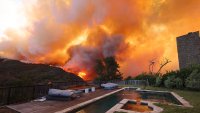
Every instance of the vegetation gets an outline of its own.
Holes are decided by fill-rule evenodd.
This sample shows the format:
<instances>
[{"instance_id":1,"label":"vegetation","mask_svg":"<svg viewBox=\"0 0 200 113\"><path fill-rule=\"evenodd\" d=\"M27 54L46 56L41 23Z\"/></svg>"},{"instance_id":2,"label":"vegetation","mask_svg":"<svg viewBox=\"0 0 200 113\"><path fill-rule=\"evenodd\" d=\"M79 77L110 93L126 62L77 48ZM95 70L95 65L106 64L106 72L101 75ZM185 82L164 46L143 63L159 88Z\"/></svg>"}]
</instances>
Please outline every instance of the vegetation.
<instances>
[{"instance_id":1,"label":"vegetation","mask_svg":"<svg viewBox=\"0 0 200 113\"><path fill-rule=\"evenodd\" d=\"M4 59L0 59L0 86L11 86L22 85L26 85L48 83L49 81L54 82L54 81L65 82L68 80L82 80L81 78L71 73L69 73L60 68L42 64L31 64L23 63L19 61L15 60Z\"/></svg>"},{"instance_id":2,"label":"vegetation","mask_svg":"<svg viewBox=\"0 0 200 113\"><path fill-rule=\"evenodd\" d=\"M182 89L183 87L183 83L182 79L178 78L176 78L175 81L175 87L178 89Z\"/></svg>"},{"instance_id":3,"label":"vegetation","mask_svg":"<svg viewBox=\"0 0 200 113\"><path fill-rule=\"evenodd\" d=\"M162 82L162 77L158 76L157 78L156 76L156 81L155 86L160 86Z\"/></svg>"},{"instance_id":4,"label":"vegetation","mask_svg":"<svg viewBox=\"0 0 200 113\"><path fill-rule=\"evenodd\" d=\"M187 88L199 90L200 88L200 70L196 69L195 69L186 80L186 86Z\"/></svg>"},{"instance_id":5,"label":"vegetation","mask_svg":"<svg viewBox=\"0 0 200 113\"><path fill-rule=\"evenodd\" d=\"M194 65L196 66L193 66L183 69L180 70L167 72L167 73L162 75L162 83L159 85L161 86L169 88L174 88L181 89L185 88L197 90L200 90L200 66L198 65Z\"/></svg>"},{"instance_id":6,"label":"vegetation","mask_svg":"<svg viewBox=\"0 0 200 113\"><path fill-rule=\"evenodd\" d=\"M173 88L175 85L175 77L173 76L169 77L168 76L167 80L164 81L164 83L165 87L169 88Z\"/></svg>"},{"instance_id":7,"label":"vegetation","mask_svg":"<svg viewBox=\"0 0 200 113\"><path fill-rule=\"evenodd\" d=\"M128 79L145 80L147 80L149 83L149 85L160 87L172 88L181 89L185 89L200 90L200 65L194 65L187 68L179 70L173 71L169 71L164 74L158 73L151 73L153 72L148 73L144 73L140 74L134 78L130 77L125 78Z\"/></svg>"},{"instance_id":8,"label":"vegetation","mask_svg":"<svg viewBox=\"0 0 200 113\"><path fill-rule=\"evenodd\" d=\"M98 76L96 80L99 81L97 80L102 81L106 81L119 79L120 81L122 78L122 74L119 70L119 65L116 60L115 57L107 57L103 59L97 59L96 61L95 70Z\"/></svg>"},{"instance_id":9,"label":"vegetation","mask_svg":"<svg viewBox=\"0 0 200 113\"><path fill-rule=\"evenodd\" d=\"M140 74L133 79L138 80L147 80L150 86L151 85L155 85L156 79L156 77L159 75L155 75L150 73L143 73L141 74Z\"/></svg>"}]
</instances>

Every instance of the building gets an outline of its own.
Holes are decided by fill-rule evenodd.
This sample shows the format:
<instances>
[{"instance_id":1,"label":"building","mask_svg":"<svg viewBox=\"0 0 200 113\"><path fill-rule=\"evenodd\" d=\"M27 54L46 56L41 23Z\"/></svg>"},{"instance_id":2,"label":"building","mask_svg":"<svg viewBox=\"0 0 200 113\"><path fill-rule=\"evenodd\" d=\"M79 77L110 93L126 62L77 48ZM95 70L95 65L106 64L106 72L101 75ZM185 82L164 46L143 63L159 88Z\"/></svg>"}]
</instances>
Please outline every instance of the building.
<instances>
[{"instance_id":1,"label":"building","mask_svg":"<svg viewBox=\"0 0 200 113\"><path fill-rule=\"evenodd\" d=\"M196 64L200 64L200 40L199 31L195 32L193 32L186 34L188 35L182 35L184 36L177 37L177 47L178 53L179 65L180 69L185 68L191 65Z\"/></svg>"}]
</instances>

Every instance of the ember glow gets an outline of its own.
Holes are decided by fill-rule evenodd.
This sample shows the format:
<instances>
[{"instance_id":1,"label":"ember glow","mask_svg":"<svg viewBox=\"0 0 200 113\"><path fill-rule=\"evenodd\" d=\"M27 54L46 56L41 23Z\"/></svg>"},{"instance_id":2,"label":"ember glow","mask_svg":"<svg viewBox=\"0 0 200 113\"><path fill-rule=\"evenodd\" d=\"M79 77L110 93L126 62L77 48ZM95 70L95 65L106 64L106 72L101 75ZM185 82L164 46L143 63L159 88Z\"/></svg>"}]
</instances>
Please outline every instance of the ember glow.
<instances>
[{"instance_id":1,"label":"ember glow","mask_svg":"<svg viewBox=\"0 0 200 113\"><path fill-rule=\"evenodd\" d=\"M78 76L84 79L86 79L86 73L84 72L80 72L79 71Z\"/></svg>"},{"instance_id":2,"label":"ember glow","mask_svg":"<svg viewBox=\"0 0 200 113\"><path fill-rule=\"evenodd\" d=\"M197 31L200 27L200 17L199 15L200 9L199 5L200 1L196 0L191 1L187 0L108 0L31 0L1 0L0 3L0 56L35 63L44 63L63 67L63 69L78 73L83 70L87 73L86 78L95 78L94 67L94 63L97 58L116 56L121 68L120 69L124 74L124 76L130 75L134 76L140 73L148 70L149 61L153 59L160 61L165 57L173 61L164 69L169 70L178 68L177 52L176 47L176 37L187 33L191 31Z\"/></svg>"}]
</instances>

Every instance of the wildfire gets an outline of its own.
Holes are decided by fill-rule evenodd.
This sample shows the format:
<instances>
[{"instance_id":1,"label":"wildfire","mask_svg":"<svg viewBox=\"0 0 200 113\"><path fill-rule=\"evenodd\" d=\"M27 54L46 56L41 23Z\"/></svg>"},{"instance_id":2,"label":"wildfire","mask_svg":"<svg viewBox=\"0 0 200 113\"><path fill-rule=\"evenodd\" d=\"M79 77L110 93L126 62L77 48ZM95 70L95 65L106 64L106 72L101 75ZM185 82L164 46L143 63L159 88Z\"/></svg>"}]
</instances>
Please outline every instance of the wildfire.
<instances>
[{"instance_id":1,"label":"wildfire","mask_svg":"<svg viewBox=\"0 0 200 113\"><path fill-rule=\"evenodd\" d=\"M84 79L86 78L86 73L84 72L80 72L79 71L78 76Z\"/></svg>"},{"instance_id":2,"label":"wildfire","mask_svg":"<svg viewBox=\"0 0 200 113\"><path fill-rule=\"evenodd\" d=\"M200 26L199 16L200 8L198 5L200 1L176 0L109 0L109 2L106 0L30 0L27 2L24 0L19 1L13 0L0 0L0 57L12 58L33 63L39 63L56 65L61 67L67 71L77 74L84 79L92 79L96 77L94 67L97 59L111 56L115 56L120 66L120 71L125 75L135 75L148 70L149 61L155 58L159 61L166 57L172 61L174 61L165 70L169 70L178 68L178 63L176 45L176 37L191 31L195 31L199 30ZM180 28L179 24L185 25ZM158 64L155 69L160 67Z\"/></svg>"}]
</instances>

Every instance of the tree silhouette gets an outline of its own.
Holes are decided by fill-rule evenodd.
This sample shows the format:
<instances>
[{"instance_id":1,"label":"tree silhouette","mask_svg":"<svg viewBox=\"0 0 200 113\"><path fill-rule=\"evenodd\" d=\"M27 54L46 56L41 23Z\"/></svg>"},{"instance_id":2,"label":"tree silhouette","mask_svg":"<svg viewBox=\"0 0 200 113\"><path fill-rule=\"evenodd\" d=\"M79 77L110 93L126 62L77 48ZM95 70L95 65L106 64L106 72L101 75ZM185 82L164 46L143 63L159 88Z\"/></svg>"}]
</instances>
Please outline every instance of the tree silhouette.
<instances>
[{"instance_id":1,"label":"tree silhouette","mask_svg":"<svg viewBox=\"0 0 200 113\"><path fill-rule=\"evenodd\" d=\"M164 66L165 66L172 61L168 60L170 59L165 58L160 64L160 68L158 70L156 74L159 74Z\"/></svg>"},{"instance_id":2,"label":"tree silhouette","mask_svg":"<svg viewBox=\"0 0 200 113\"><path fill-rule=\"evenodd\" d=\"M99 80L110 81L108 80L122 79L122 74L119 70L119 65L116 60L115 57L111 56L113 57L107 57L103 59L97 59L96 61L95 70Z\"/></svg>"},{"instance_id":3,"label":"tree silhouette","mask_svg":"<svg viewBox=\"0 0 200 113\"><path fill-rule=\"evenodd\" d=\"M155 59L153 59L148 63L150 63L149 66L149 72L152 74L154 70L155 63L156 63Z\"/></svg>"}]
</instances>

